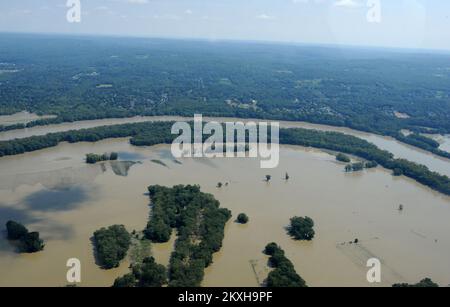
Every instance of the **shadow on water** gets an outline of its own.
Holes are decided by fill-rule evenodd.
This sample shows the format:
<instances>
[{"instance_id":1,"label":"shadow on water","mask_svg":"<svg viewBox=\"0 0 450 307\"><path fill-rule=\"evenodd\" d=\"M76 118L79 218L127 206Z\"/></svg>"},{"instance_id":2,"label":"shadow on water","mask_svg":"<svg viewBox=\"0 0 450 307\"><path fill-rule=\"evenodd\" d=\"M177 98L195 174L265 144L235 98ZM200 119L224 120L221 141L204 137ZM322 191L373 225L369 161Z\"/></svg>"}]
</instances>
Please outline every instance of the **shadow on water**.
<instances>
[{"instance_id":1,"label":"shadow on water","mask_svg":"<svg viewBox=\"0 0 450 307\"><path fill-rule=\"evenodd\" d=\"M41 190L33 193L28 196L24 199L24 203L26 207L34 211L48 212L49 211L66 211L73 210L77 208L90 198L88 191L84 188L80 186L79 186L56 190Z\"/></svg>"},{"instance_id":2,"label":"shadow on water","mask_svg":"<svg viewBox=\"0 0 450 307\"><path fill-rule=\"evenodd\" d=\"M65 225L46 219L35 216L32 211L28 209L14 208L0 204L0 252L17 252L17 243L7 240L6 225L7 221L11 220L19 222L23 224L31 231L36 231L40 232L44 241L53 240L66 240L71 238L75 235L72 226ZM18 205L14 206L18 208Z\"/></svg>"},{"instance_id":3,"label":"shadow on water","mask_svg":"<svg viewBox=\"0 0 450 307\"><path fill-rule=\"evenodd\" d=\"M132 152L118 152L118 156L120 160L125 161L135 161L144 160L147 158L146 155L140 153Z\"/></svg>"},{"instance_id":4,"label":"shadow on water","mask_svg":"<svg viewBox=\"0 0 450 307\"><path fill-rule=\"evenodd\" d=\"M110 163L112 170L116 176L127 177L132 166L133 166L136 164L140 164L143 162L125 161L111 161Z\"/></svg>"}]
</instances>

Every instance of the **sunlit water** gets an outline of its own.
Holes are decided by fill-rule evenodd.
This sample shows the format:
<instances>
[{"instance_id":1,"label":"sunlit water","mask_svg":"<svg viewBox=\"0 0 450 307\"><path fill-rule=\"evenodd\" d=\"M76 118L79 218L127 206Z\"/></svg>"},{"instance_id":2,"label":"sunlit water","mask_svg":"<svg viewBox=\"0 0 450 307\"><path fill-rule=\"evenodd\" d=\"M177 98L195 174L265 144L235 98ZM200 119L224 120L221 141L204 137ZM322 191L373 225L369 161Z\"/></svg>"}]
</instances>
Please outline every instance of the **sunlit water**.
<instances>
[{"instance_id":1,"label":"sunlit water","mask_svg":"<svg viewBox=\"0 0 450 307\"><path fill-rule=\"evenodd\" d=\"M312 286L368 286L365 267L367 259L377 256L382 262L382 285L389 285L395 282L415 282L427 276L443 285L450 284L450 223L450 198L435 192L404 177L396 178L381 168L356 174L347 174L343 171L344 165L336 162L332 155L316 150L285 146L281 147L280 166L273 170L261 170L258 159L179 159L182 164L174 162L168 146L140 148L131 146L125 138L94 143L63 144L51 149L0 159L0 224L2 228L8 218L23 222L29 229L39 231L46 243L45 251L31 255L19 255L3 236L0 242L0 286L23 285L27 286L66 285L66 261L70 258L80 258L82 266L82 286L110 286L116 277L128 272L129 261L124 261L118 269L106 271L96 266L90 239L96 229L114 224L124 224L129 231L143 229L147 223L150 207L146 189L148 185L199 184L203 191L211 193L221 202L221 206L231 209L234 217L226 226L223 249L214 256L214 263L207 269L203 286L257 286L267 275L267 259L262 253L264 246L272 240L280 244L300 275ZM288 236L285 229L291 216L311 216L316 224L316 238L311 242L296 242ZM103 153L117 150L122 159L141 163L105 163L86 165L82 159L87 152ZM166 265L173 246L173 240L166 244L151 246L156 259ZM238 225L233 221L240 212L245 212L251 220L247 225ZM274 177L269 184L263 181L265 174L270 174ZM358 245L343 244L356 238L361 241ZM216 188L217 182L230 183L220 189ZM156 159L165 163L167 167L150 161ZM287 170L291 178L286 182L283 178ZM404 205L403 212L397 211L400 204Z\"/></svg>"}]
</instances>

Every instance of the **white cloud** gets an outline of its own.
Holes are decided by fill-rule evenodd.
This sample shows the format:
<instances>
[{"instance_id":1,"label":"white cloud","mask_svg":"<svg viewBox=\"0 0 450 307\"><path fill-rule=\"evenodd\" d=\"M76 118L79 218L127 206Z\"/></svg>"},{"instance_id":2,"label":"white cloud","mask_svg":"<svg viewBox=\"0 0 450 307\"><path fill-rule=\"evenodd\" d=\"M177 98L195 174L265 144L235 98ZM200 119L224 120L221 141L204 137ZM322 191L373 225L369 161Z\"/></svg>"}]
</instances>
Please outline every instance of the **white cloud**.
<instances>
[{"instance_id":1,"label":"white cloud","mask_svg":"<svg viewBox=\"0 0 450 307\"><path fill-rule=\"evenodd\" d=\"M334 4L334 6L338 7L349 8L358 8L362 7L362 5L359 1L355 0L337 0Z\"/></svg>"},{"instance_id":2,"label":"white cloud","mask_svg":"<svg viewBox=\"0 0 450 307\"><path fill-rule=\"evenodd\" d=\"M127 0L128 3L135 4L146 4L150 2L147 0Z\"/></svg>"},{"instance_id":3,"label":"white cloud","mask_svg":"<svg viewBox=\"0 0 450 307\"><path fill-rule=\"evenodd\" d=\"M276 17L265 14L261 14L255 17L258 19L267 20L272 20L276 19Z\"/></svg>"}]
</instances>

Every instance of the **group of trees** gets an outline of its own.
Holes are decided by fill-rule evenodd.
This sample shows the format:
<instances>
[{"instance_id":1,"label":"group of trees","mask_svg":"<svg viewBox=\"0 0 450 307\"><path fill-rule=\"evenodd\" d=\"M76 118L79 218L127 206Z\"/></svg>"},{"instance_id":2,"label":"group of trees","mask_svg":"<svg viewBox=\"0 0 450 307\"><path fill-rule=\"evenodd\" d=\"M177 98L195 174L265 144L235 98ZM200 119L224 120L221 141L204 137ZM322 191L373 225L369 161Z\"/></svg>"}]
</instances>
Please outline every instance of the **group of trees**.
<instances>
[{"instance_id":1,"label":"group of trees","mask_svg":"<svg viewBox=\"0 0 450 307\"><path fill-rule=\"evenodd\" d=\"M374 168L378 166L378 163L375 161L369 161L367 162L359 162L348 164L345 167L345 172L357 172L366 169Z\"/></svg>"},{"instance_id":2,"label":"group of trees","mask_svg":"<svg viewBox=\"0 0 450 307\"><path fill-rule=\"evenodd\" d=\"M29 232L27 228L23 225L17 222L13 221L9 221L6 223L7 235L8 239L12 241L18 241L19 243L18 247L20 252L25 253L34 253L43 250L45 245L43 241L40 237L39 232Z\"/></svg>"},{"instance_id":3,"label":"group of trees","mask_svg":"<svg viewBox=\"0 0 450 307\"><path fill-rule=\"evenodd\" d=\"M93 240L95 247L97 259L100 265L105 269L110 269L119 266L121 260L124 259L130 246L131 242L131 236L128 232L123 225L114 225L107 228L102 228L94 232Z\"/></svg>"},{"instance_id":4,"label":"group of trees","mask_svg":"<svg viewBox=\"0 0 450 307\"><path fill-rule=\"evenodd\" d=\"M309 217L293 217L290 221L290 225L288 228L288 232L290 236L297 240L303 240L310 241L314 238L315 234L315 232L313 228L314 224L313 220Z\"/></svg>"},{"instance_id":5,"label":"group of trees","mask_svg":"<svg viewBox=\"0 0 450 307\"><path fill-rule=\"evenodd\" d=\"M366 162L365 167L379 165L391 170L397 169L404 175L413 179L439 192L450 195L450 179L446 176L431 171L425 166L402 159L395 159L391 153L380 149L373 144L356 137L336 132L328 132L297 128L280 129L280 143L285 144L319 148L354 155L371 162ZM118 125L49 134L45 135L0 142L0 156L13 155L55 146L61 142L94 142L109 138L131 137L130 143L137 146L148 146L160 144L170 144L176 136L171 134L171 128L174 122L145 122L139 123ZM267 175L265 180L270 180L271 176Z\"/></svg>"},{"instance_id":6,"label":"group of trees","mask_svg":"<svg viewBox=\"0 0 450 307\"><path fill-rule=\"evenodd\" d=\"M98 162L105 161L113 161L118 159L118 154L119 153L113 152L109 154L105 153L101 155L91 153L87 154L86 155L86 163L90 164L94 164Z\"/></svg>"},{"instance_id":7,"label":"group of trees","mask_svg":"<svg viewBox=\"0 0 450 307\"><path fill-rule=\"evenodd\" d=\"M152 212L147 226L144 232L146 237L154 242L167 242L170 238L172 231L177 229L177 238L174 251L171 256L168 275L169 279L168 285L182 287L199 286L204 277L204 269L212 263L212 255L221 249L224 233L225 223L231 218L231 211L219 207L220 203L210 194L201 193L199 186L187 185L188 186L179 185L172 188L151 185L148 189L152 204Z\"/></svg>"},{"instance_id":8,"label":"group of trees","mask_svg":"<svg viewBox=\"0 0 450 307\"><path fill-rule=\"evenodd\" d=\"M403 283L395 284L391 287L398 288L411 288L409 287L418 288L435 288L439 287L439 285L435 283L429 278L424 278L426 279L423 279L419 282L415 284L413 284Z\"/></svg>"},{"instance_id":9,"label":"group of trees","mask_svg":"<svg viewBox=\"0 0 450 307\"><path fill-rule=\"evenodd\" d=\"M275 269L269 273L266 283L267 287L307 287L306 283L297 273L292 263L285 255L284 251L275 243L269 243L265 248L264 253L269 256L270 256L269 261L270 265Z\"/></svg>"},{"instance_id":10,"label":"group of trees","mask_svg":"<svg viewBox=\"0 0 450 307\"><path fill-rule=\"evenodd\" d=\"M113 287L161 287L167 284L167 273L166 268L162 265L156 263L154 257L149 257L144 259L143 259L142 263L136 264L131 266L131 272L121 277L117 278L114 282Z\"/></svg>"},{"instance_id":11,"label":"group of trees","mask_svg":"<svg viewBox=\"0 0 450 307\"><path fill-rule=\"evenodd\" d=\"M406 136L405 137L400 131L395 138L400 141L405 143L422 149L433 153L440 156L450 159L450 153L446 151L439 149L440 145L438 142L430 138L417 133L413 133Z\"/></svg>"},{"instance_id":12,"label":"group of trees","mask_svg":"<svg viewBox=\"0 0 450 307\"><path fill-rule=\"evenodd\" d=\"M336 156L336 160L342 162L348 163L351 162L351 158L346 155L342 153L338 153Z\"/></svg>"}]
</instances>

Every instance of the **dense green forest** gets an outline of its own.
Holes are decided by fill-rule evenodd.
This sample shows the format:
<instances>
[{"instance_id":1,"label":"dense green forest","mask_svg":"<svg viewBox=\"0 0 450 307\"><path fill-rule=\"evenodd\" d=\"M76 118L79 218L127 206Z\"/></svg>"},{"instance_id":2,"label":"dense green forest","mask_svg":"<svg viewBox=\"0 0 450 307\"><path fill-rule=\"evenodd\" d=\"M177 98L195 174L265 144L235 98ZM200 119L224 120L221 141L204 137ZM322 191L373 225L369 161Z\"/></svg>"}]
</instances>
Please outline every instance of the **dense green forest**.
<instances>
[{"instance_id":1,"label":"dense green forest","mask_svg":"<svg viewBox=\"0 0 450 307\"><path fill-rule=\"evenodd\" d=\"M127 38L89 37L13 34L0 34L0 114L9 114L23 110L43 114L57 115L57 118L39 120L25 125L30 126L79 120L140 115L179 115L192 116L195 112L213 116L254 117L268 119L298 120L342 126L392 136L409 144L449 157L448 153L439 150L428 138L401 135L401 128L419 132L450 133L450 58L449 54L400 52L396 50L328 47L235 42L220 42ZM0 127L0 130L24 127L18 124L14 127Z\"/></svg>"},{"instance_id":2,"label":"dense green forest","mask_svg":"<svg viewBox=\"0 0 450 307\"><path fill-rule=\"evenodd\" d=\"M297 128L280 129L280 144L295 145L325 149L354 155L371 162L363 167L372 167L379 165L397 172L446 195L450 195L450 180L447 176L431 171L425 166L403 159L395 159L391 153L380 149L373 144L359 138L341 133ZM82 141L93 142L109 138L131 137L130 142L136 146L148 146L160 144L171 144L176 136L170 133L173 122L144 122L138 123L108 126L49 134L42 136L37 136L0 142L0 156L14 155L55 146L61 142L73 143ZM205 134L204 138L209 137Z\"/></svg>"},{"instance_id":3,"label":"dense green forest","mask_svg":"<svg viewBox=\"0 0 450 307\"><path fill-rule=\"evenodd\" d=\"M179 185L172 188L151 185L148 189L152 204L152 213L148 225L144 232L147 238L155 242L167 242L173 230L177 230L177 239L170 260L168 276L169 280L168 285L175 287L191 287L200 286L204 273L204 269L212 263L212 255L220 250L224 236L224 228L226 223L231 217L231 212L223 208L219 208L220 204L212 195L201 192L199 186L189 185L185 186Z\"/></svg>"},{"instance_id":4,"label":"dense green forest","mask_svg":"<svg viewBox=\"0 0 450 307\"><path fill-rule=\"evenodd\" d=\"M174 250L171 255L167 273L165 267L156 263L153 257L144 259L142 263L136 263L131 266L131 272L115 280L113 287L159 287L166 285L173 287L196 287L200 286L204 276L204 269L212 264L212 255L220 250L224 236L224 228L226 223L231 217L231 211L220 207L220 203L211 195L201 192L200 187L196 185L178 185L171 188L156 185L148 187L152 210L147 226L144 231L145 237L153 242L161 243L169 241L172 234L175 230L177 237Z\"/></svg>"},{"instance_id":5,"label":"dense green forest","mask_svg":"<svg viewBox=\"0 0 450 307\"><path fill-rule=\"evenodd\" d=\"M94 232L93 240L95 247L96 257L100 265L105 269L109 269L120 266L120 261L124 259L130 246L131 242L131 236L128 232L123 225L114 225L107 228L102 228Z\"/></svg>"},{"instance_id":6,"label":"dense green forest","mask_svg":"<svg viewBox=\"0 0 450 307\"><path fill-rule=\"evenodd\" d=\"M307 287L306 283L297 273L291 261L285 256L285 252L275 243L269 243L265 248L264 253L269 256L270 256L269 261L270 265L274 268L269 274L266 281L266 285L269 287Z\"/></svg>"}]
</instances>

